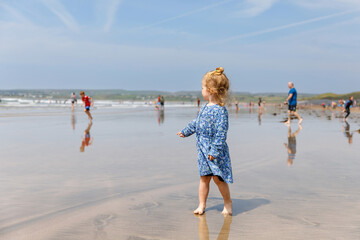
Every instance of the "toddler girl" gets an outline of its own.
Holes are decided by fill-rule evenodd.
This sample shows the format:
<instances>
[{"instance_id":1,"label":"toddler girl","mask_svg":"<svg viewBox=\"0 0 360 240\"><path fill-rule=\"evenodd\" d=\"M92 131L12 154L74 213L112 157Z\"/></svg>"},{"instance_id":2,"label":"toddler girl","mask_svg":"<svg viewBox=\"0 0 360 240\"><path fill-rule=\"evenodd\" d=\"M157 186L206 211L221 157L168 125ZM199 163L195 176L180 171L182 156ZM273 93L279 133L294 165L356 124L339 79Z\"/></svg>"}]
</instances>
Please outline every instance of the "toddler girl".
<instances>
[{"instance_id":1,"label":"toddler girl","mask_svg":"<svg viewBox=\"0 0 360 240\"><path fill-rule=\"evenodd\" d=\"M208 102L201 108L196 119L189 123L187 127L176 134L184 138L196 133L198 160L198 168L200 173L199 196L199 206L193 213L202 215L205 211L207 198L209 191L209 184L212 178L217 185L224 200L224 205L223 214L232 214L232 201L230 197L230 192L228 184L233 182L231 164L228 147L226 141L228 126L228 112L224 106L229 86L229 80L223 72L224 68L220 67L205 74L202 81L202 93L204 100Z\"/></svg>"}]
</instances>

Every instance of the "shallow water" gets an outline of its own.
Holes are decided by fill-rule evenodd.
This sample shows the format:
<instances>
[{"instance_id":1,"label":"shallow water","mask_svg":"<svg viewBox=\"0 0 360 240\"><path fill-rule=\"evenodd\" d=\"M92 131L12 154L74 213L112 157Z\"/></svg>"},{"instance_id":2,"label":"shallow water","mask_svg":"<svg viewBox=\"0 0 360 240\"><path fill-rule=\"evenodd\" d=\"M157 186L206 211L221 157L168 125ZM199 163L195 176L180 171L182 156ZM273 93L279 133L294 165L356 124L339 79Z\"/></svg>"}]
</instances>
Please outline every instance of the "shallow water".
<instances>
[{"instance_id":1,"label":"shallow water","mask_svg":"<svg viewBox=\"0 0 360 240\"><path fill-rule=\"evenodd\" d=\"M299 112L304 118L303 128L299 129L295 119L290 130L290 141L288 127L281 123L287 114L269 108L266 113L259 115L257 110L242 109L237 113L230 108L230 127L228 139L233 168L234 180L231 190L234 205L233 216L224 219L221 215L222 201L216 186L212 183L206 215L200 218L193 216L192 211L197 205L197 189L199 177L197 172L195 138L180 139L175 134L197 115L197 108L167 108L162 113L148 107L133 109L95 109L93 125L89 125L84 113L80 111L72 113L66 109L49 110L43 109L35 114L27 112L23 114L17 109L0 110L0 182L0 239L217 239L337 239L360 239L359 172L360 135L356 130L360 129L360 117L353 113L348 126L335 117L338 113L306 110ZM89 144L81 153L80 148L84 137L89 137ZM88 128L90 137L85 132Z\"/></svg>"}]
</instances>

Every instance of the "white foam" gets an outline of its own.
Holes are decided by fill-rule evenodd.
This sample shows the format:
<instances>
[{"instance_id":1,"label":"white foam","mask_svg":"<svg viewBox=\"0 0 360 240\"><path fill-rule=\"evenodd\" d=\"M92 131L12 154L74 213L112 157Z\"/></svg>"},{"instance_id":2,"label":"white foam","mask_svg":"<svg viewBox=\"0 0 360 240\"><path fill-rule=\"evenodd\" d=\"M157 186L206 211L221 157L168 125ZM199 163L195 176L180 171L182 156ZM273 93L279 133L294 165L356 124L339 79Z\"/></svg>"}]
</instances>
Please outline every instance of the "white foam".
<instances>
[{"instance_id":1,"label":"white foam","mask_svg":"<svg viewBox=\"0 0 360 240\"><path fill-rule=\"evenodd\" d=\"M29 108L69 108L71 105L71 100L67 100L61 99L62 100L48 99L40 99L6 98L2 98L0 103L0 107ZM155 107L154 103L149 101L127 101L105 100L94 100L94 105L97 108L127 108L150 107ZM196 105L189 103L167 102L165 107L192 107ZM81 100L74 106L79 107L81 106Z\"/></svg>"}]
</instances>

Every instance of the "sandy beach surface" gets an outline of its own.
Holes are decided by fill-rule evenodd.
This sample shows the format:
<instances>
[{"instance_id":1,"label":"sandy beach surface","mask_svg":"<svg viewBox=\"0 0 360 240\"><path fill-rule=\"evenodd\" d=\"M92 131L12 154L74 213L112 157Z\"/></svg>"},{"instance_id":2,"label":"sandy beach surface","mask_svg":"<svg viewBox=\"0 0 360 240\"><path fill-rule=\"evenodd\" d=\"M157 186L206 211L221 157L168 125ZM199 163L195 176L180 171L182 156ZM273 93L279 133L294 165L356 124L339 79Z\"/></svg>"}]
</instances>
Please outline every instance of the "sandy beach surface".
<instances>
[{"instance_id":1,"label":"sandy beach surface","mask_svg":"<svg viewBox=\"0 0 360 240\"><path fill-rule=\"evenodd\" d=\"M6 108L0 109L0 240L67 240L118 239L122 240L189 239L345 239L360 239L360 132L360 113L352 113L348 125L340 121L339 113L321 110L303 110L299 113L304 117L303 128L299 129L295 119L289 130L282 122L287 113L269 108L262 115L255 110L242 109L236 113L234 109L230 109L230 127L228 138L235 182L230 187L234 206L233 215L225 218L221 215L222 200L216 186L212 182L206 214L198 218L191 213L197 205L198 176L195 141L194 136L183 140L175 134L197 115L197 107L168 107L162 112L149 107L119 109L97 109L93 111L94 120L91 126L80 107L73 113L68 109L59 109L55 111L49 109L27 110ZM79 150L84 143L84 152Z\"/></svg>"}]
</instances>

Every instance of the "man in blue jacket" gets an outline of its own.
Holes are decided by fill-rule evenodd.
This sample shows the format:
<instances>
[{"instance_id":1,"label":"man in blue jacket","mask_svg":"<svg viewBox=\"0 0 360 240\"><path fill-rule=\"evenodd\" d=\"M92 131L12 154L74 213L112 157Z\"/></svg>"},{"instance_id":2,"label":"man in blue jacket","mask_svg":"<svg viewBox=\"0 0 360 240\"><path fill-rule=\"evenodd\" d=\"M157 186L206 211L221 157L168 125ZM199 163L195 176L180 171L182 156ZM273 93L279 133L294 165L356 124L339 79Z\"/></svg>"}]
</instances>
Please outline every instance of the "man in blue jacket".
<instances>
[{"instance_id":1,"label":"man in blue jacket","mask_svg":"<svg viewBox=\"0 0 360 240\"><path fill-rule=\"evenodd\" d=\"M294 115L299 119L299 120L298 124L300 125L301 124L303 120L297 112L297 92L295 88L294 87L294 83L289 81L288 86L290 90L288 94L288 96L284 104L288 104L288 120L284 123L288 125L289 125L291 120L291 116Z\"/></svg>"}]
</instances>

